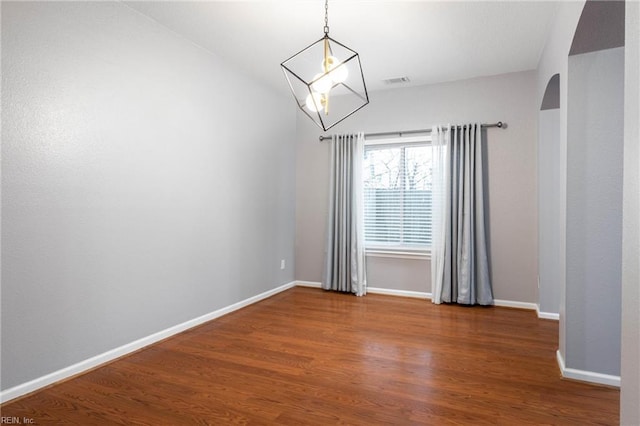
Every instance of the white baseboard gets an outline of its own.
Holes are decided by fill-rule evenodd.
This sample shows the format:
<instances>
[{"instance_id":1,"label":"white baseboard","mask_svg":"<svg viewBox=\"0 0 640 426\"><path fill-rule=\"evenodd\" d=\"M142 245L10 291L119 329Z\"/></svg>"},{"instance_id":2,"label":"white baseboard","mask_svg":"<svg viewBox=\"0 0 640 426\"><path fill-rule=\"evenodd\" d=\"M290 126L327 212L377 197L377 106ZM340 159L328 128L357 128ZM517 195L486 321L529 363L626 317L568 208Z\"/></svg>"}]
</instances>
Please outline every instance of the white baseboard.
<instances>
[{"instance_id":1,"label":"white baseboard","mask_svg":"<svg viewBox=\"0 0 640 426\"><path fill-rule=\"evenodd\" d=\"M431 300L432 294L428 292L422 292L402 290L381 288L371 287L367 287L367 293L397 296L421 298ZM493 304L496 306L507 307L531 310L537 311L537 305L533 303L513 301L495 299ZM321 288L321 282L305 281L295 281L296 286L316 288Z\"/></svg>"},{"instance_id":2,"label":"white baseboard","mask_svg":"<svg viewBox=\"0 0 640 426\"><path fill-rule=\"evenodd\" d=\"M494 306L507 307L521 309L532 310L536 311L536 304L534 303L514 301L494 299Z\"/></svg>"},{"instance_id":3,"label":"white baseboard","mask_svg":"<svg viewBox=\"0 0 640 426\"><path fill-rule=\"evenodd\" d=\"M547 319L559 321L559 313L545 312L540 311L540 308L538 304L536 304L536 313L539 319Z\"/></svg>"},{"instance_id":4,"label":"white baseboard","mask_svg":"<svg viewBox=\"0 0 640 426\"><path fill-rule=\"evenodd\" d=\"M103 353L43 376L0 392L0 403L6 402L60 381L87 371L118 358L136 351L164 339L252 304L295 286L297 282L291 282L220 309L150 335Z\"/></svg>"},{"instance_id":5,"label":"white baseboard","mask_svg":"<svg viewBox=\"0 0 640 426\"><path fill-rule=\"evenodd\" d=\"M391 289L378 288L372 287L367 287L367 293L397 296L406 297L410 297L427 299L431 299L431 293L411 291ZM313 288L321 288L322 286L320 282L304 281L296 281L295 284L296 286Z\"/></svg>"},{"instance_id":6,"label":"white baseboard","mask_svg":"<svg viewBox=\"0 0 640 426\"><path fill-rule=\"evenodd\" d=\"M431 293L423 292L412 291L392 289L379 288L371 287L367 287L367 293L406 297L418 298L431 300Z\"/></svg>"},{"instance_id":7,"label":"white baseboard","mask_svg":"<svg viewBox=\"0 0 640 426\"><path fill-rule=\"evenodd\" d=\"M570 379L592 383L620 387L620 376L611 375L576 369L566 367L563 357L559 350L556 352L558 365L561 373L563 377Z\"/></svg>"},{"instance_id":8,"label":"white baseboard","mask_svg":"<svg viewBox=\"0 0 640 426\"><path fill-rule=\"evenodd\" d=\"M552 320L559 321L559 315L558 313L554 313L542 312L538 311L537 314L538 318L543 319L547 319Z\"/></svg>"},{"instance_id":9,"label":"white baseboard","mask_svg":"<svg viewBox=\"0 0 640 426\"><path fill-rule=\"evenodd\" d=\"M304 281L295 281L295 286L306 287L317 288L321 288L321 284L320 282Z\"/></svg>"}]
</instances>

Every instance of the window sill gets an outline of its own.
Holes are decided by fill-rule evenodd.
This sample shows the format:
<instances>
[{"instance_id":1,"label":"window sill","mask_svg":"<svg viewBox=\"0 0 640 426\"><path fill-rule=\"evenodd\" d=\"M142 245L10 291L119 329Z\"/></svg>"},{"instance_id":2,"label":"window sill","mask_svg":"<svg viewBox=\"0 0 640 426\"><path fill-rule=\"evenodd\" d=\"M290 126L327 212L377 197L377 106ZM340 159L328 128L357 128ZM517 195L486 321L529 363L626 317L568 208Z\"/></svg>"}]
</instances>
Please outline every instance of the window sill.
<instances>
[{"instance_id":1,"label":"window sill","mask_svg":"<svg viewBox=\"0 0 640 426\"><path fill-rule=\"evenodd\" d=\"M383 249L371 248L369 249L365 249L365 253L367 257L374 257L397 258L405 259L424 260L429 260L431 256L430 250L403 250Z\"/></svg>"}]
</instances>

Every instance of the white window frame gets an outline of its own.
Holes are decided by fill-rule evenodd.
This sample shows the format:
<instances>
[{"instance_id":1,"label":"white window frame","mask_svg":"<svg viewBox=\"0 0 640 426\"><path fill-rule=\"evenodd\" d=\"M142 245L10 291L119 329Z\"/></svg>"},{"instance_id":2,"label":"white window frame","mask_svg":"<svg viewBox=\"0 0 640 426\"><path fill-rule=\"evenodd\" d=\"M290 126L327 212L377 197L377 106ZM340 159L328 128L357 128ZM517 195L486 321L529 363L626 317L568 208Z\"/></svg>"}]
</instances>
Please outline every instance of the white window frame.
<instances>
[{"instance_id":1,"label":"white window frame","mask_svg":"<svg viewBox=\"0 0 640 426\"><path fill-rule=\"evenodd\" d=\"M408 259L430 259L431 255L431 248L413 248L404 246L398 247L391 247L383 245L373 245L365 243L365 252L366 256L377 257L384 257ZM408 136L389 137L370 139L365 139L364 145L367 146L381 145L406 144L426 145L430 146L432 142L431 135L426 133L422 135Z\"/></svg>"}]
</instances>

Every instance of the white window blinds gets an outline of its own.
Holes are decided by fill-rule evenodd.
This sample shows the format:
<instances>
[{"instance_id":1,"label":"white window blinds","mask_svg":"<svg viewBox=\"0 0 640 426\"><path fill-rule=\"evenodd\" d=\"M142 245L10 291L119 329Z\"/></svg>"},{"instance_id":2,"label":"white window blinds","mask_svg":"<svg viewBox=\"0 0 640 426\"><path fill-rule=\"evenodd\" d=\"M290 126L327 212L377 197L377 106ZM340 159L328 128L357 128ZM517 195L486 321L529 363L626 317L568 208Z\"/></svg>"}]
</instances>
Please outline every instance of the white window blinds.
<instances>
[{"instance_id":1,"label":"white window blinds","mask_svg":"<svg viewBox=\"0 0 640 426\"><path fill-rule=\"evenodd\" d=\"M430 139L424 138L421 142L404 143L400 142L386 143L379 141L365 146L363 173L365 206L364 210L365 228L365 240L367 248L398 249L427 249L431 244L431 152Z\"/></svg>"}]
</instances>

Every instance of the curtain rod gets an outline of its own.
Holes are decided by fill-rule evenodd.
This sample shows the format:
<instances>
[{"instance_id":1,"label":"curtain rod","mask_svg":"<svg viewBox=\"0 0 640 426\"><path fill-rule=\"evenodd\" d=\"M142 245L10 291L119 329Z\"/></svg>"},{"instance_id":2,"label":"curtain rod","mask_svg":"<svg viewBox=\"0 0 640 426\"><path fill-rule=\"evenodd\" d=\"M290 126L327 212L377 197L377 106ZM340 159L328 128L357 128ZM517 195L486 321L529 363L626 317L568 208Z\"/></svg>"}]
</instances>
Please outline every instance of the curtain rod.
<instances>
[{"instance_id":1,"label":"curtain rod","mask_svg":"<svg viewBox=\"0 0 640 426\"><path fill-rule=\"evenodd\" d=\"M391 132L365 133L365 137L388 136L395 135L404 136L402 135L421 133L431 133L432 129L424 129L420 130L399 131ZM504 129L508 127L506 123L500 122L489 124L481 124L481 128L490 128L495 127ZM322 141L331 139L331 136L327 136L319 135L319 141ZM464 127L461 125L450 126L453 128L459 128Z\"/></svg>"}]
</instances>

